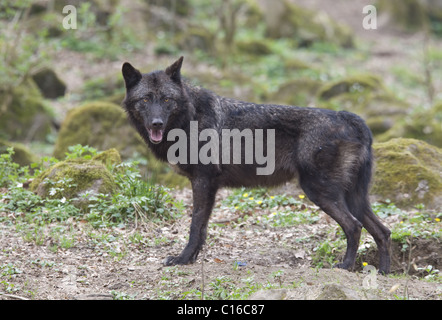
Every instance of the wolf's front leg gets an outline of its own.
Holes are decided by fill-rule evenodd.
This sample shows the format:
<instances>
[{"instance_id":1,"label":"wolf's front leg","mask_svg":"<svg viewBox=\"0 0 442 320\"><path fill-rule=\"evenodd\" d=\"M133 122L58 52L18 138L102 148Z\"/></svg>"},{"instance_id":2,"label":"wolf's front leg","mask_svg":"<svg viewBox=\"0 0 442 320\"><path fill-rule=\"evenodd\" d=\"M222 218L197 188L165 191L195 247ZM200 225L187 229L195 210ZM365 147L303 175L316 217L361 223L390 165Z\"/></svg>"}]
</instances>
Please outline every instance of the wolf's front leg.
<instances>
[{"instance_id":1,"label":"wolf's front leg","mask_svg":"<svg viewBox=\"0 0 442 320\"><path fill-rule=\"evenodd\" d=\"M216 184L208 178L206 179L201 178L192 180L193 202L193 209L192 220L190 230L189 242L179 256L170 256L165 259L163 263L166 266L182 264L189 264L194 263L206 239L208 222L214 204L216 192L218 188Z\"/></svg>"}]
</instances>

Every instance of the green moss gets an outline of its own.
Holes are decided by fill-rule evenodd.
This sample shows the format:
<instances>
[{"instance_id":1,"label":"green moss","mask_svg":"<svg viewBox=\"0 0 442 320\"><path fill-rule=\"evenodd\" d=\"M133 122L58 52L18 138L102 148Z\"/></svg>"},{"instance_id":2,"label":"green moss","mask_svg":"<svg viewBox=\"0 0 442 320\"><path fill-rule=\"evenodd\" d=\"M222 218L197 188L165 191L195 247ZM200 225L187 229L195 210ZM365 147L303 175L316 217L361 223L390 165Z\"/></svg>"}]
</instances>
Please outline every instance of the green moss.
<instances>
[{"instance_id":1,"label":"green moss","mask_svg":"<svg viewBox=\"0 0 442 320\"><path fill-rule=\"evenodd\" d=\"M378 141L387 141L393 138L401 137L418 139L425 141L438 147L442 147L442 102L439 102L430 109L428 110L414 112L399 121L388 131L378 137Z\"/></svg>"},{"instance_id":2,"label":"green moss","mask_svg":"<svg viewBox=\"0 0 442 320\"><path fill-rule=\"evenodd\" d=\"M261 39L250 39L246 40L243 40L236 43L238 50L242 53L249 54L247 55L257 56L268 55L272 53L272 49L271 48L265 40Z\"/></svg>"},{"instance_id":3,"label":"green moss","mask_svg":"<svg viewBox=\"0 0 442 320\"><path fill-rule=\"evenodd\" d=\"M378 14L386 13L390 16L390 20L392 23L405 29L411 31L423 28L427 21L428 23L425 11L425 5L419 0L391 0L389 1L377 1Z\"/></svg>"},{"instance_id":4,"label":"green moss","mask_svg":"<svg viewBox=\"0 0 442 320\"><path fill-rule=\"evenodd\" d=\"M117 187L111 174L102 162L94 160L73 159L57 163L42 173L31 183L30 188L35 193L44 198L56 198L60 199L64 197L68 199L80 197L84 193L96 193L111 194L117 191Z\"/></svg>"},{"instance_id":5,"label":"green moss","mask_svg":"<svg viewBox=\"0 0 442 320\"><path fill-rule=\"evenodd\" d=\"M118 151L114 148L107 150L93 157L92 160L99 161L106 165L107 166L112 165L116 165L121 163L121 157Z\"/></svg>"},{"instance_id":6,"label":"green moss","mask_svg":"<svg viewBox=\"0 0 442 320\"><path fill-rule=\"evenodd\" d=\"M327 100L342 94L353 93L360 93L366 91L385 91L385 88L381 79L379 76L372 74L361 74L359 75L351 76L341 79L336 80L325 84L319 89L318 94L318 98L323 100Z\"/></svg>"},{"instance_id":7,"label":"green moss","mask_svg":"<svg viewBox=\"0 0 442 320\"><path fill-rule=\"evenodd\" d=\"M38 89L33 81L29 79L19 86L13 89L12 92L5 92L0 90L0 137L10 140L45 140L47 136L51 131L52 115L48 110Z\"/></svg>"},{"instance_id":8,"label":"green moss","mask_svg":"<svg viewBox=\"0 0 442 320\"><path fill-rule=\"evenodd\" d=\"M61 126L59 134L54 150L54 156L59 159L63 159L65 154L68 150L69 146L78 144L91 146L99 150L105 150L111 148L115 148L121 153L123 157L131 157L136 150L135 145L140 143L135 132L130 126L126 117L125 113L119 105L106 102L93 102L73 109L69 112Z\"/></svg>"},{"instance_id":9,"label":"green moss","mask_svg":"<svg viewBox=\"0 0 442 320\"><path fill-rule=\"evenodd\" d=\"M273 38L280 38L285 37L298 40L300 46L309 46L316 41L333 43L345 47L353 47L353 38L350 29L334 21L325 14L312 11L296 5L288 1L268 2L257 3L260 7L262 16L266 23L266 36Z\"/></svg>"},{"instance_id":10,"label":"green moss","mask_svg":"<svg viewBox=\"0 0 442 320\"><path fill-rule=\"evenodd\" d=\"M285 83L281 85L277 92L272 95L269 100L276 103L291 105L303 106L307 106L314 103L317 91L320 86L320 82L309 78L299 78L290 80Z\"/></svg>"},{"instance_id":11,"label":"green moss","mask_svg":"<svg viewBox=\"0 0 442 320\"><path fill-rule=\"evenodd\" d=\"M373 145L376 164L376 168L371 193L383 199L390 199L397 205L401 207L406 207L415 205L423 202L428 207L437 207L442 205L442 178L440 174L442 167L442 150L419 140L398 138L382 143L377 143Z\"/></svg>"},{"instance_id":12,"label":"green moss","mask_svg":"<svg viewBox=\"0 0 442 320\"><path fill-rule=\"evenodd\" d=\"M195 49L199 49L205 52L210 53L215 52L215 36L210 31L205 28L199 27L191 27L181 33L178 33L175 40L175 43L178 48L182 50L194 51Z\"/></svg>"},{"instance_id":13,"label":"green moss","mask_svg":"<svg viewBox=\"0 0 442 320\"><path fill-rule=\"evenodd\" d=\"M303 61L295 58L286 58L284 61L284 68L287 70L292 71L296 71L306 69L310 69L311 67L310 65Z\"/></svg>"},{"instance_id":14,"label":"green moss","mask_svg":"<svg viewBox=\"0 0 442 320\"><path fill-rule=\"evenodd\" d=\"M13 161L21 166L27 166L33 163L39 162L38 161L38 157L31 152L25 145L18 143L8 142L1 139L0 140L0 154L2 153L6 153L7 148L12 147L14 150L14 154L12 158Z\"/></svg>"},{"instance_id":15,"label":"green moss","mask_svg":"<svg viewBox=\"0 0 442 320\"><path fill-rule=\"evenodd\" d=\"M375 135L381 134L389 129L407 113L408 105L403 101L399 99L389 90L385 86L381 78L376 75L370 74L361 74L346 77L326 83L319 89L317 94L319 107L337 110L345 110L356 113L365 119Z\"/></svg>"}]
</instances>

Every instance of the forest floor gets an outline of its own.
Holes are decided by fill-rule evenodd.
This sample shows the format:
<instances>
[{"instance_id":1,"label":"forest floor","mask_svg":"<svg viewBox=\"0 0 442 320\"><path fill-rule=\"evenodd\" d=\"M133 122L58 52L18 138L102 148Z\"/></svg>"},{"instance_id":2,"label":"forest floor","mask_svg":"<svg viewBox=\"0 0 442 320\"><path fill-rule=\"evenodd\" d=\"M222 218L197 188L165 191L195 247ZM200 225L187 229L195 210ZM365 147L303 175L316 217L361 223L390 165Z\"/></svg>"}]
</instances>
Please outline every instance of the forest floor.
<instances>
[{"instance_id":1,"label":"forest floor","mask_svg":"<svg viewBox=\"0 0 442 320\"><path fill-rule=\"evenodd\" d=\"M270 291L260 297L260 290L270 290L279 299L403 299L440 300L442 293L442 285L439 280L424 278L416 270L416 265L420 267L439 261L442 253L439 241L414 239L412 254L402 252L400 246L393 246L393 274L386 276L362 271L364 261L359 258L354 272L331 268L325 261L322 268L318 266L316 251L323 249L325 254L342 256L342 249L333 244L333 239L339 238L340 227L320 210L306 201L302 208L311 214L310 223L300 223L295 225L277 226L263 222L273 214L268 209L256 211L247 216L239 217L221 205L217 205L212 216L206 245L194 265L166 267L161 264L167 255L178 255L186 243L191 217L186 214L174 222L155 223L138 221L123 228L106 228L94 229L87 222L73 221L46 226L42 232L44 241L38 242L34 236L25 233L13 224L1 224L0 253L0 299L187 299L244 299L269 297ZM186 189L175 192L175 196L185 203L189 213L191 208L191 191ZM50 230L66 227L65 240L54 239ZM397 216L392 215L383 221L391 228L401 221ZM218 196L218 204L229 195L231 191L222 191ZM375 255L365 257L370 265L377 266ZM367 233L363 233L362 243L368 244L373 242ZM412 270L409 276L403 271ZM53 246L54 241L62 244Z\"/></svg>"}]
</instances>

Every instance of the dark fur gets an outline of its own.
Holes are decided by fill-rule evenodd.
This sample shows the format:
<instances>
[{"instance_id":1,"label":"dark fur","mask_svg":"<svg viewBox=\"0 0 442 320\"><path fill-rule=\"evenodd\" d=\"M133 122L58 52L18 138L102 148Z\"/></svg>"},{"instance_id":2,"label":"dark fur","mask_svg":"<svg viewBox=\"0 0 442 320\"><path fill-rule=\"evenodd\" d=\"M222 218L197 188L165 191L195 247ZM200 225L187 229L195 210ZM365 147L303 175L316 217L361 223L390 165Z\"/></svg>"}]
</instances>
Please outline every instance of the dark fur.
<instances>
[{"instance_id":1,"label":"dark fur","mask_svg":"<svg viewBox=\"0 0 442 320\"><path fill-rule=\"evenodd\" d=\"M123 71L127 92L123 105L131 122L143 138L157 158L167 162L167 150L174 142L167 142L167 133L174 128L180 128L189 133L189 121L194 120L198 121L200 131L206 128L213 128L221 132L222 128L253 129L275 129L275 149L276 157L274 174L267 176L256 175L256 164L223 165L177 164L178 172L188 177L192 185L194 203L189 242L180 255L166 258L165 265L194 263L205 241L208 223L217 190L221 187L236 187L275 186L298 176L301 186L308 198L334 219L343 229L347 238L347 250L343 261L338 268L353 269L362 227L366 228L376 241L380 258L379 272L388 273L390 269L390 232L377 218L372 211L368 197L369 186L372 173L372 139L371 132L360 117L349 112L276 105L263 105L239 101L219 96L203 88L192 86L180 77L182 57L164 71L142 74L128 63L123 64ZM150 138L149 130L159 136L163 131L163 140L159 143L153 143Z\"/></svg>"}]
</instances>

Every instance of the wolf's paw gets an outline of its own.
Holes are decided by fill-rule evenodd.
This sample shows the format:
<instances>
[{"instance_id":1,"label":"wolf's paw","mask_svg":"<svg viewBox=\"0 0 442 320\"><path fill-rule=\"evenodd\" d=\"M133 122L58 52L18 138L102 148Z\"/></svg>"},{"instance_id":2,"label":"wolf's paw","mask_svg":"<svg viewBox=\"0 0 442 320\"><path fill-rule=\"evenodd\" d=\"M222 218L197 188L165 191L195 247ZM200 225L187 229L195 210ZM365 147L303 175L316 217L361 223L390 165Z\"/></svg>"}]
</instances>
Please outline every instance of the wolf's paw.
<instances>
[{"instance_id":1,"label":"wolf's paw","mask_svg":"<svg viewBox=\"0 0 442 320\"><path fill-rule=\"evenodd\" d=\"M341 263L336 264L332 267L335 268L342 269L350 271L354 268L353 267L352 265L348 263L343 262Z\"/></svg>"},{"instance_id":2,"label":"wolf's paw","mask_svg":"<svg viewBox=\"0 0 442 320\"><path fill-rule=\"evenodd\" d=\"M189 260L190 259L184 259L183 257L179 256L167 256L163 261L163 265L166 266L181 265L185 265L191 263Z\"/></svg>"}]
</instances>

